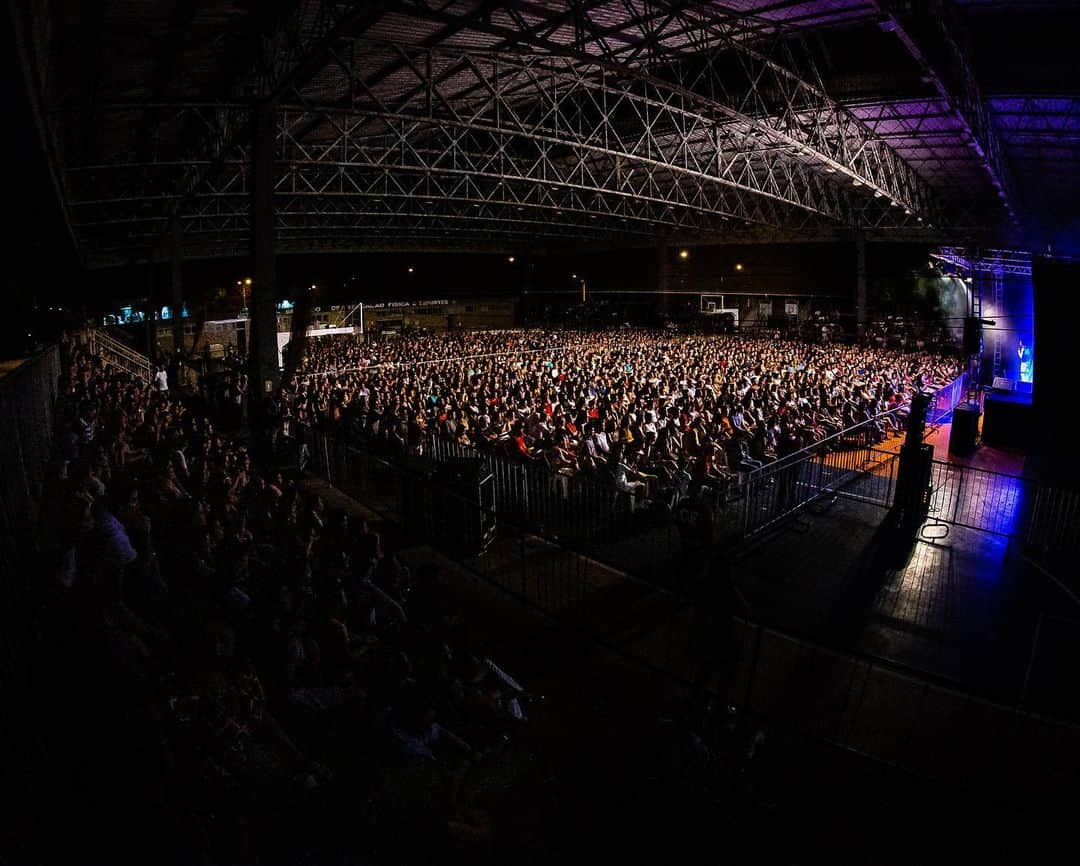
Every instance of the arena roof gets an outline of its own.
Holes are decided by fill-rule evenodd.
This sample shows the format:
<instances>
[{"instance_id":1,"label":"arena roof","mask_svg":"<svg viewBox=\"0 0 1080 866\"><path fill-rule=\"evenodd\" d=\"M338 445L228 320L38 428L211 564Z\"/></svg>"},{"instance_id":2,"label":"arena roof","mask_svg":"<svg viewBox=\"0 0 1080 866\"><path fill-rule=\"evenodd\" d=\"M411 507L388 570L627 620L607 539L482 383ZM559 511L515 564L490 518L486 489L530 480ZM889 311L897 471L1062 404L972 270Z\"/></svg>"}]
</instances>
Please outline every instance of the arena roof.
<instances>
[{"instance_id":1,"label":"arena roof","mask_svg":"<svg viewBox=\"0 0 1080 866\"><path fill-rule=\"evenodd\" d=\"M276 126L274 183L278 250L288 252L413 248L494 249L610 244L845 238L858 229L875 238L1033 244L1075 218L1080 152L1080 84L1057 59L1075 3L972 0L484 0L372 0L350 3L309 0L108 0L98 3L58 0L26 10L13 0L16 30L32 102L67 221L85 262L100 265L163 256L175 226L188 257L238 255L249 250L253 115L271 109ZM1045 76L1024 56L1044 44ZM1027 33L1028 48L1001 49L1015 33Z\"/></svg>"}]
</instances>

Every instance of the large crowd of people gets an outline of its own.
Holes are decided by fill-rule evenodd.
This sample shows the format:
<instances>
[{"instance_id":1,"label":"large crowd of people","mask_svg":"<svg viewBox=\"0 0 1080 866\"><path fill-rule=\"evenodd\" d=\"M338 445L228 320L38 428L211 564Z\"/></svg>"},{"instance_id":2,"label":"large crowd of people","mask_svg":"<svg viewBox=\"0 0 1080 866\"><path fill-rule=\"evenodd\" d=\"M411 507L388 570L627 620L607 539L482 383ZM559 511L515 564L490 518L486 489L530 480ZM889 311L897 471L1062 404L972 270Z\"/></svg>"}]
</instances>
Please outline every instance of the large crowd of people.
<instances>
[{"instance_id":1,"label":"large crowd of people","mask_svg":"<svg viewBox=\"0 0 1080 866\"><path fill-rule=\"evenodd\" d=\"M340 838L341 825L357 824L392 840L439 838L467 844L490 841L498 826L491 790L539 784L516 748L528 723L529 695L486 654L435 572L410 573L392 532L331 508L301 480L308 431L329 426L401 454L421 451L437 436L571 476L597 477L631 494L673 492L672 503L692 492L736 483L740 473L867 421L870 434L885 437L900 424L898 413L914 392L938 387L957 375L957 363L942 356L861 347L625 330L602 332L539 330L412 335L363 341L339 336L311 340L279 394L251 407L242 364L204 378L202 393L174 387L161 369L146 383L102 363L72 343L64 343L58 406L59 456L46 517L55 570L45 601L54 741L70 749L70 771L61 746L55 762L80 778L59 783L100 794L82 829L109 826L119 802L144 832L183 839L177 862L268 862L288 855L287 839ZM255 460L242 422L250 410L262 413L278 445L298 448L289 479L270 460ZM364 814L339 814L361 802Z\"/></svg>"},{"instance_id":2,"label":"large crowd of people","mask_svg":"<svg viewBox=\"0 0 1080 866\"><path fill-rule=\"evenodd\" d=\"M873 441L881 441L902 428L904 407L916 391L939 388L959 375L956 359L936 354L837 344L818 345L735 335L691 335L623 329L610 331L534 330L415 335L363 341L344 335L310 340L274 411L286 439L303 445L313 427L339 427L402 452L419 451L430 437L440 437L523 461L541 461L555 474L598 477L631 492L684 494L689 487L726 487L743 473L862 424Z\"/></svg>"},{"instance_id":3,"label":"large crowd of people","mask_svg":"<svg viewBox=\"0 0 1080 866\"><path fill-rule=\"evenodd\" d=\"M59 402L60 455L46 523L57 567L45 601L52 709L58 754L60 770L80 777L60 781L57 790L84 791L100 812L78 805L87 832L124 825L124 833L101 843L118 854L120 841L166 825L198 848L174 851L177 862L296 862L280 844L290 838L320 839L320 822L340 820L343 826L397 828L406 835L474 841L490 838L493 820L482 799L493 777L514 779L514 742L528 721L529 699L519 684L488 657L434 573L412 573L395 552L395 540L265 466L254 466L242 437L230 438L202 410L202 402L162 386L161 376L143 383L66 343ZM325 791L347 792L336 803L370 805L348 815L334 814Z\"/></svg>"}]
</instances>

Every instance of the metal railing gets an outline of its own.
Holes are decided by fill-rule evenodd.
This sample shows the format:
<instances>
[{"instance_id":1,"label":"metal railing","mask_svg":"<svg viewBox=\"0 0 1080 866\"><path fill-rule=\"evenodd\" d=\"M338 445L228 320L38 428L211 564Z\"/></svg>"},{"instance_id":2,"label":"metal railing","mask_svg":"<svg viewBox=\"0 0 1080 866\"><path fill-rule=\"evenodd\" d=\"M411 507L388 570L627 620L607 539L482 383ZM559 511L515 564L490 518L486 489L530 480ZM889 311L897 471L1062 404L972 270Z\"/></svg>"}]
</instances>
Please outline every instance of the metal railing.
<instances>
[{"instance_id":1,"label":"metal railing","mask_svg":"<svg viewBox=\"0 0 1080 866\"><path fill-rule=\"evenodd\" d=\"M82 339L90 354L101 359L102 363L120 368L136 378L148 383L153 377L153 365L149 358L99 328L87 328Z\"/></svg>"},{"instance_id":2,"label":"metal railing","mask_svg":"<svg viewBox=\"0 0 1080 866\"><path fill-rule=\"evenodd\" d=\"M897 454L874 447L868 434L873 427L867 422L865 431L855 427L848 435L863 435L863 440L837 450L831 450L827 444L800 452L750 473L746 481L742 503L742 535L745 540L785 520L824 495L841 494L867 476L884 471L884 478L892 478L889 467Z\"/></svg>"},{"instance_id":3,"label":"metal railing","mask_svg":"<svg viewBox=\"0 0 1080 866\"><path fill-rule=\"evenodd\" d=\"M16 709L30 703L34 694L31 688L35 600L44 582L40 562L42 527L56 532L55 522L48 522L42 512L50 489L48 468L55 438L60 358L58 347L54 345L29 358L0 379L0 500L0 689L5 696L8 727L2 724L4 740L14 742L17 761L33 746L32 734L26 730L16 731L22 718Z\"/></svg>"},{"instance_id":4,"label":"metal railing","mask_svg":"<svg viewBox=\"0 0 1080 866\"><path fill-rule=\"evenodd\" d=\"M1036 489L1032 501L1024 539L1028 556L1056 575L1075 575L1077 559L1080 555L1080 490L1041 486ZM1080 590L1080 583L1074 577L1070 582L1075 589Z\"/></svg>"},{"instance_id":5,"label":"metal railing","mask_svg":"<svg viewBox=\"0 0 1080 866\"><path fill-rule=\"evenodd\" d=\"M37 522L46 476L46 469L54 438L55 414L60 368L59 348L54 345L28 359L0 380L0 471L0 517L3 521L4 561L8 563L10 554L18 553L37 536Z\"/></svg>"},{"instance_id":6,"label":"metal railing","mask_svg":"<svg viewBox=\"0 0 1080 866\"><path fill-rule=\"evenodd\" d=\"M909 406L905 404L826 438L810 446L750 472L744 486L742 522L742 537L748 538L781 522L824 495L840 493L859 486L872 488L862 493L852 489L852 496L868 495L873 499L888 498L890 505L895 477L892 464L896 457L894 453L876 447L887 428L898 432L904 427ZM966 374L933 392L927 417L927 435L947 419L966 394ZM878 478L878 483L860 484L868 478Z\"/></svg>"},{"instance_id":7,"label":"metal railing","mask_svg":"<svg viewBox=\"0 0 1080 866\"><path fill-rule=\"evenodd\" d=\"M933 393L927 413L927 428L931 430L935 429L950 418L953 411L957 406L966 399L969 373L965 371L950 383L938 389Z\"/></svg>"},{"instance_id":8,"label":"metal railing","mask_svg":"<svg viewBox=\"0 0 1080 866\"><path fill-rule=\"evenodd\" d=\"M1080 581L1075 578L1075 562L1080 553L1080 490L1047 485L1031 478L934 459L929 475L930 497L926 518L929 523L942 523L1000 536L1019 543L1025 555L1080 604ZM842 497L887 508L893 505L898 473L898 456L895 452L871 447L866 454L853 453L835 468L818 469L819 462L809 461L799 477L800 489L806 479L804 498L809 502L822 492L831 491ZM819 477L843 480L842 484L829 485L817 481ZM758 497L778 496L770 487L765 487ZM849 471L844 475L844 463Z\"/></svg>"},{"instance_id":9,"label":"metal railing","mask_svg":"<svg viewBox=\"0 0 1080 866\"><path fill-rule=\"evenodd\" d=\"M538 536L526 522L537 519L532 504L515 511L496 511L500 536L483 551L458 549L450 553L485 591L508 595L590 642L589 657L607 672L624 665L631 676L643 677L641 693L714 694L718 706L737 706L740 737L759 731L782 732L786 738L891 773L932 780L983 798L1046 803L1073 796L1080 728L1030 712L1007 702L990 700L949 681L905 668L900 664L827 647L815 641L741 617L730 619L730 636L720 639L717 659L705 663L695 635L699 611L694 604L662 588L614 573L583 554ZM478 498L433 478L428 461L381 455L323 437L314 456L333 484L400 525L404 535L418 543L445 543L484 508ZM537 495L528 467L506 464L505 494ZM824 460L841 452L809 463L817 475L805 481L825 490L851 469ZM874 448L850 457L853 465L876 459L891 467L895 455ZM446 462L475 455L446 442L435 456ZM491 467L506 463L483 454Z\"/></svg>"}]
</instances>

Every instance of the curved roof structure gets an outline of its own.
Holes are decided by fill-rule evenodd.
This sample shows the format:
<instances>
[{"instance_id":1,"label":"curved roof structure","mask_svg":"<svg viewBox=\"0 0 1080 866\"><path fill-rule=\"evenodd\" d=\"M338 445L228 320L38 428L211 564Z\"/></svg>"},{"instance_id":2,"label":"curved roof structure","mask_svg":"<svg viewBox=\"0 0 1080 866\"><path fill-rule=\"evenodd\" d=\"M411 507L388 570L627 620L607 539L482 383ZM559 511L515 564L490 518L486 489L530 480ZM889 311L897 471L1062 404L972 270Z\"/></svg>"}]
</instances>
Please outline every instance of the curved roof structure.
<instances>
[{"instance_id":1,"label":"curved roof structure","mask_svg":"<svg viewBox=\"0 0 1080 866\"><path fill-rule=\"evenodd\" d=\"M273 124L272 187L279 251L653 243L658 236L693 242L841 238L856 230L885 238L998 242L1073 218L1080 136L1080 88L1065 80L1031 81L1032 71L1004 77L998 62L981 64L980 44L992 45L1020 14L1030 29L1032 4L978 0L379 0L350 3L325 0L106 0L100 4L57 0L14 16L27 79L59 196L77 246L88 264L125 262L163 255L170 237L181 235L186 257L242 255L250 245L254 130L260 117ZM1047 29L1074 4L1036 2Z\"/></svg>"}]
</instances>

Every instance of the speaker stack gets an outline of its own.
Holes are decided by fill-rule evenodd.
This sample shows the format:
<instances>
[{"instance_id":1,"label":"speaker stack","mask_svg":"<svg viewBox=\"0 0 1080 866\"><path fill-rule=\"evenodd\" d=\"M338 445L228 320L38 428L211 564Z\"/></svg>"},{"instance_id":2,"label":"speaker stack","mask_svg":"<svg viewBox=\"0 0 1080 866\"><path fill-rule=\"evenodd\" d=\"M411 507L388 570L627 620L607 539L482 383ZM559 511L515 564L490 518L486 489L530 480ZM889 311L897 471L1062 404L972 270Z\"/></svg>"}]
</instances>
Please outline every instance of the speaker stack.
<instances>
[{"instance_id":1,"label":"speaker stack","mask_svg":"<svg viewBox=\"0 0 1080 866\"><path fill-rule=\"evenodd\" d=\"M493 540L496 530L494 491L494 478L479 459L463 459L436 463L425 457L413 457L403 464L401 499L405 533L412 539L428 541L451 553L462 556L470 556L482 552Z\"/></svg>"},{"instance_id":2,"label":"speaker stack","mask_svg":"<svg viewBox=\"0 0 1080 866\"><path fill-rule=\"evenodd\" d=\"M981 411L978 403L966 402L957 405L953 412L949 441L949 452L961 456L973 454L977 447L979 422Z\"/></svg>"},{"instance_id":3,"label":"speaker stack","mask_svg":"<svg viewBox=\"0 0 1080 866\"><path fill-rule=\"evenodd\" d=\"M974 316L967 316L964 320L963 343L963 354L969 358L980 353L982 349L982 319Z\"/></svg>"}]
</instances>

